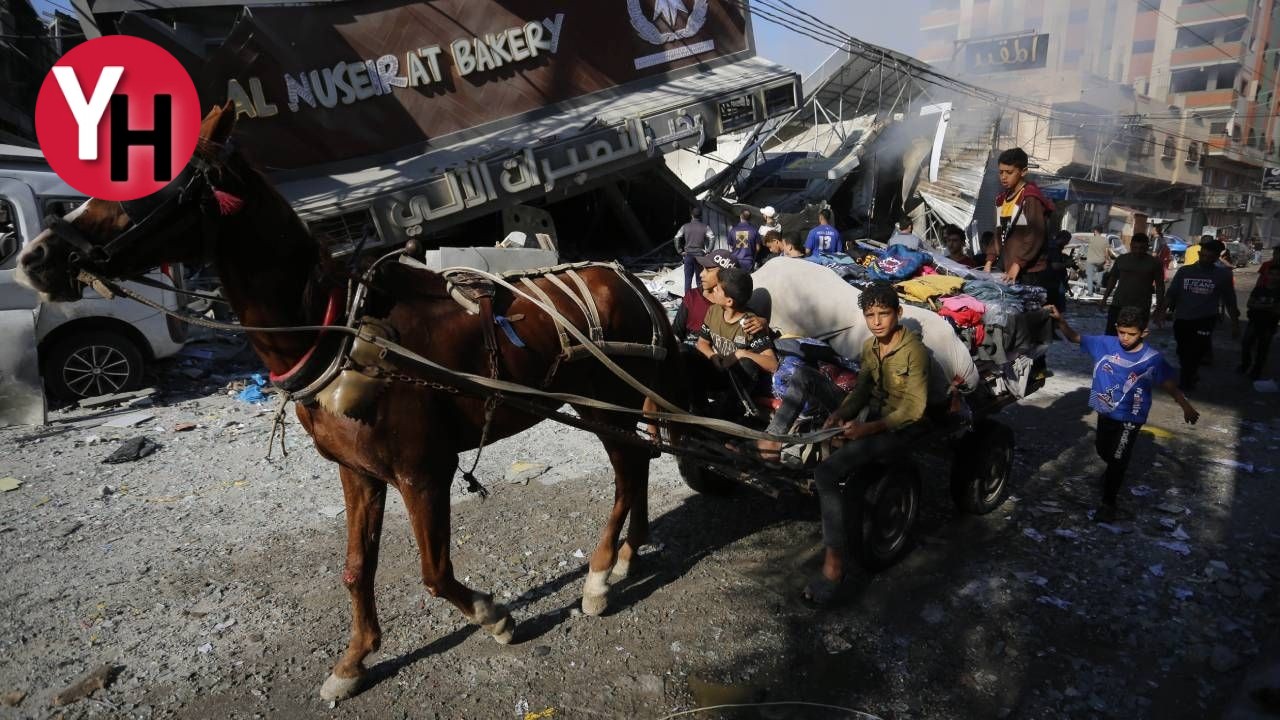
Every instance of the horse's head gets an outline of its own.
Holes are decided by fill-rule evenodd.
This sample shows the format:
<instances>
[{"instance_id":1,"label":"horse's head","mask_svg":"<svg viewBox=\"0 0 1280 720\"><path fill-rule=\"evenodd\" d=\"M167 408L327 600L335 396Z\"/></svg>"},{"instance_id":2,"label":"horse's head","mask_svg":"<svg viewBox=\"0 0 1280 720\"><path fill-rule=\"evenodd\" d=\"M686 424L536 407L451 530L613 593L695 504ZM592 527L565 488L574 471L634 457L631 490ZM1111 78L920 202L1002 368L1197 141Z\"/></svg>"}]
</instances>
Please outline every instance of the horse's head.
<instances>
[{"instance_id":1,"label":"horse's head","mask_svg":"<svg viewBox=\"0 0 1280 720\"><path fill-rule=\"evenodd\" d=\"M198 262L207 256L206 241L218 216L239 209L243 195L239 169L228 166L227 142L235 123L234 106L230 103L222 107L214 107L204 119L196 152L182 172L161 191L137 200L120 202L91 199L61 218L49 217L46 229L28 245L19 258L18 278L51 301L75 301L81 297L80 271L85 270L107 278L134 277L167 262Z\"/></svg>"}]
</instances>

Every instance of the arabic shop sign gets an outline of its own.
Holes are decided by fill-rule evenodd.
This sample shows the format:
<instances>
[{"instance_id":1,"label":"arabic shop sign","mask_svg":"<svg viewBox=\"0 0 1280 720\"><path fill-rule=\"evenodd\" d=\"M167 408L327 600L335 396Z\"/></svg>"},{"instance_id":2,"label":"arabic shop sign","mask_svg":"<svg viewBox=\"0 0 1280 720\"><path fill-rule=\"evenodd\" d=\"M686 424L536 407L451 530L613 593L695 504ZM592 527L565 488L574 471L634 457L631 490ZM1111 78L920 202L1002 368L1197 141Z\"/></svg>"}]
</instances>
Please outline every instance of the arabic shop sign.
<instances>
[{"instance_id":1,"label":"arabic shop sign","mask_svg":"<svg viewBox=\"0 0 1280 720\"><path fill-rule=\"evenodd\" d=\"M1049 34L1039 34L997 39L970 41L964 46L965 69L970 72L985 73L1042 68L1046 66L1049 47Z\"/></svg>"},{"instance_id":2,"label":"arabic shop sign","mask_svg":"<svg viewBox=\"0 0 1280 720\"><path fill-rule=\"evenodd\" d=\"M674 112L643 120L634 118L622 123L583 134L563 142L535 148L529 147L505 157L473 161L461 167L448 170L417 185L391 194L374 202L373 215L383 238L397 242L420 236L428 223L441 226L493 211L480 207L499 200L515 202L559 193L569 195L592 180L640 163L680 147L695 147L705 141L707 131L701 114Z\"/></svg>"},{"instance_id":3,"label":"arabic shop sign","mask_svg":"<svg viewBox=\"0 0 1280 720\"><path fill-rule=\"evenodd\" d=\"M752 55L745 5L711 0L628 0L624 2L566 2L559 0L364 0L360 2L253 6L244 10L218 49L199 57L167 25L141 15L127 14L115 22L120 32L150 39L173 51L194 78L204 106L234 100L238 113L238 138L258 163L275 170L347 166L343 161L392 159L441 148L561 110L567 104L623 86L649 84L698 72L700 66L734 61Z\"/></svg>"}]
</instances>

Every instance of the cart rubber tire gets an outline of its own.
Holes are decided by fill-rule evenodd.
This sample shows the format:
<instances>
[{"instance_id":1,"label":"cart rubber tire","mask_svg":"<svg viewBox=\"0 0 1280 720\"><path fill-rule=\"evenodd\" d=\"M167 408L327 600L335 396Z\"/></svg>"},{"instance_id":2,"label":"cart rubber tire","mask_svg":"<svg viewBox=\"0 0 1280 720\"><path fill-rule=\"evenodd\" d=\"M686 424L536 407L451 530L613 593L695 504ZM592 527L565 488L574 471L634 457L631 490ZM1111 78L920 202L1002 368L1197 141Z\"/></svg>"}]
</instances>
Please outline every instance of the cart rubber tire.
<instances>
[{"instance_id":1,"label":"cart rubber tire","mask_svg":"<svg viewBox=\"0 0 1280 720\"><path fill-rule=\"evenodd\" d=\"M883 571L895 565L910 552L914 545L914 531L918 521L922 494L922 484L918 468L911 462L898 462L871 475L877 479L860 494L847 493L846 504L849 542L853 553L862 567L872 573Z\"/></svg>"},{"instance_id":2,"label":"cart rubber tire","mask_svg":"<svg viewBox=\"0 0 1280 720\"><path fill-rule=\"evenodd\" d=\"M77 400L89 397L131 391L141 387L144 361L141 351L130 339L118 333L107 330L96 330L63 338L49 348L43 359L42 369L45 385L50 395L65 400ZM92 377L94 368L101 374L97 377Z\"/></svg>"},{"instance_id":3,"label":"cart rubber tire","mask_svg":"<svg viewBox=\"0 0 1280 720\"><path fill-rule=\"evenodd\" d=\"M1014 446L1014 433L1007 425L991 420L983 420L973 430L958 441L951 469L951 489L953 500L958 510L966 514L981 515L988 514L1004 503L1010 490L1008 481L1011 471Z\"/></svg>"},{"instance_id":4,"label":"cart rubber tire","mask_svg":"<svg viewBox=\"0 0 1280 720\"><path fill-rule=\"evenodd\" d=\"M737 483L710 467L700 464L695 460L684 458L678 458L677 463L680 474L687 486L698 493L721 496L730 494L735 488Z\"/></svg>"}]
</instances>

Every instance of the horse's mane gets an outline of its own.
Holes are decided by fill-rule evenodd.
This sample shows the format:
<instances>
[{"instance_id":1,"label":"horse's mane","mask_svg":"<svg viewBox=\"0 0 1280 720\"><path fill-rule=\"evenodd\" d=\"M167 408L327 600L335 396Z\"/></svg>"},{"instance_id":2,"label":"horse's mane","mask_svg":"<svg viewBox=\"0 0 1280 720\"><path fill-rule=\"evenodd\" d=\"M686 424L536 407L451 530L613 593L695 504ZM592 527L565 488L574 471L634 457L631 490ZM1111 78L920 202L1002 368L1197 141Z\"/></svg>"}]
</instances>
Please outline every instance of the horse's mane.
<instances>
[{"instance_id":1,"label":"horse's mane","mask_svg":"<svg viewBox=\"0 0 1280 720\"><path fill-rule=\"evenodd\" d=\"M211 166L216 181L223 172L240 187L254 194L260 212L266 215L265 221L286 229L286 236L306 244L308 253L314 253L315 271L314 282L308 283L303 299L304 307L324 302L332 288L345 286L349 280L358 279L371 261L348 263L336 261L331 254L331 246L336 244L330 236L311 232L284 197L244 151L233 142L219 143L201 137L194 153ZM416 283L395 282L400 292L433 297L447 297L444 278L433 271L419 269L414 272Z\"/></svg>"}]
</instances>

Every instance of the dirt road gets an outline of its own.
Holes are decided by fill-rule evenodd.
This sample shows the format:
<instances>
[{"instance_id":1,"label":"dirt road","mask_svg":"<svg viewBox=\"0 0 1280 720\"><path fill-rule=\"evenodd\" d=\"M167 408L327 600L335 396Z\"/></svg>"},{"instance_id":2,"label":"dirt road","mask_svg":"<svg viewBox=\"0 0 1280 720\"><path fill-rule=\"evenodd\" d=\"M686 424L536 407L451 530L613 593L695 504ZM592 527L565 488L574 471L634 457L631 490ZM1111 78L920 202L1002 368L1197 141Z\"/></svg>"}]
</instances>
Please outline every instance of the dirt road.
<instances>
[{"instance_id":1,"label":"dirt road","mask_svg":"<svg viewBox=\"0 0 1280 720\"><path fill-rule=\"evenodd\" d=\"M1049 387L1003 416L1018 437L1013 497L989 517L961 517L951 508L942 464L926 464L926 498L918 546L905 562L883 574L855 577L840 609L819 614L797 602L798 589L816 566L820 541L814 501L804 497L771 498L745 491L728 498L700 497L684 487L669 457L652 463L653 541L602 619L576 613L586 561L613 495L609 469L599 444L581 432L547 424L486 450L478 474L493 492L486 502L458 491L454 513L454 563L460 577L515 607L519 627L514 645L501 647L423 589L403 505L390 501L377 586L384 645L370 660L375 681L364 693L331 709L317 691L346 642L350 608L339 579L346 537L336 473L291 422L288 458L264 459L272 411L231 398L222 388L246 369L219 359L210 378L178 382L177 365L161 370L166 386L149 420L133 428L75 427L65 412L50 429L0 429L0 476L21 480L20 488L0 493L0 701L0 717L652 718L715 703L801 701L854 708L882 718L1210 717L1230 695L1245 664L1274 627L1280 538L1270 522L1280 498L1278 395L1258 395L1233 371L1238 350L1220 330L1216 360L1193 399L1205 415L1198 427L1184 427L1171 401L1158 399L1124 494L1138 519L1109 529L1088 521L1100 474L1087 407L1088 361L1064 343L1053 349ZM108 687L60 709L49 703L82 675L106 663L114 669ZM792 705L693 717L853 718L836 710ZM141 435L160 443L159 451L134 463L102 465L118 439ZM1102 313L1088 306L1072 311L1078 328L1100 332ZM1172 352L1171 332L1159 330L1152 341ZM1240 273L1242 294L1253 279Z\"/></svg>"}]
</instances>

